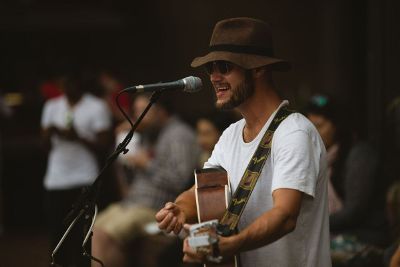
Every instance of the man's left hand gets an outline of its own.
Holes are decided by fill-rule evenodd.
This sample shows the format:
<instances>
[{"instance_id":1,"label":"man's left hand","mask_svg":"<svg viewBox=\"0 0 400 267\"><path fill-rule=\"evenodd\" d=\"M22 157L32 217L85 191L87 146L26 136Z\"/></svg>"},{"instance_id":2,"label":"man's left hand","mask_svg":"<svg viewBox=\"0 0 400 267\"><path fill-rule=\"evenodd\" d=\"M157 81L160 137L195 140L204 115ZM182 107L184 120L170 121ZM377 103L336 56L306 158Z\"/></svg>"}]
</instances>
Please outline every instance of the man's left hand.
<instances>
[{"instance_id":1,"label":"man's left hand","mask_svg":"<svg viewBox=\"0 0 400 267\"><path fill-rule=\"evenodd\" d=\"M219 255L214 255L210 254L210 256L222 256L223 260L232 257L239 252L240 244L236 239L239 236L235 235L234 236L226 237L219 236L218 247L219 251ZM208 254L204 253L189 246L188 239L189 238L185 238L183 245L183 251L184 255L183 260L184 262L193 263L202 263L209 262L207 259ZM189 232L190 225L185 224L184 228Z\"/></svg>"}]
</instances>

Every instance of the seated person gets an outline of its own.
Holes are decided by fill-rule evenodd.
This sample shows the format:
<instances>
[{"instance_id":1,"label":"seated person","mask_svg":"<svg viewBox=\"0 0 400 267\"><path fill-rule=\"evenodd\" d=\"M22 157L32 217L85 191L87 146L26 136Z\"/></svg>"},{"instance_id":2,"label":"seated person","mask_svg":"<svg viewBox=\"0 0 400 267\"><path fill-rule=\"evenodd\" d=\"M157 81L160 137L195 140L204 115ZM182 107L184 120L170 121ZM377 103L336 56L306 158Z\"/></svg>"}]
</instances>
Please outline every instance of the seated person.
<instances>
[{"instance_id":1,"label":"seated person","mask_svg":"<svg viewBox=\"0 0 400 267\"><path fill-rule=\"evenodd\" d=\"M116 173L117 181L119 189L120 194L123 198L128 194L129 190L129 186L133 180L135 172L135 168L131 162L134 157L143 150L146 146L145 142L149 142L149 140L143 140L147 138L142 138L141 133L146 125L148 118L147 116L143 118L144 122L140 123L137 128L133 135L131 140L127 146L128 152L124 154L120 154L115 163L114 166ZM132 122L136 121L147 105L149 101L147 97L139 96L133 101L131 110L129 114ZM127 121L126 121L119 124L115 129L115 145L118 146L125 138L131 129L131 124Z\"/></svg>"},{"instance_id":2,"label":"seated person","mask_svg":"<svg viewBox=\"0 0 400 267\"><path fill-rule=\"evenodd\" d=\"M130 243L139 237L144 235L144 226L155 220L156 211L162 207L166 201L173 201L178 194L187 188L193 180L193 170L196 166L198 159L198 150L194 133L190 127L185 124L177 117L173 115L171 104L162 97L148 113L141 124L142 129L141 136L153 140L154 146L147 150L137 151L128 161L137 169L128 194L121 202L113 204L100 214L95 225L92 243L92 252L93 256L100 259L107 266L119 267L127 265L129 255L126 249ZM93 262L93 266L101 266L97 263Z\"/></svg>"},{"instance_id":3,"label":"seated person","mask_svg":"<svg viewBox=\"0 0 400 267\"><path fill-rule=\"evenodd\" d=\"M305 114L316 127L320 134L326 147L329 167L328 171L330 180L328 186L329 209L330 215L331 249L334 266L336 260L340 261L344 258L349 259L367 245L382 247L387 245L388 239L387 227L384 210L386 184L381 169L377 153L368 143L356 139L354 134L349 130L351 126L345 123L344 116L340 116L340 110L333 100L327 96L317 95L312 98L306 109ZM336 259L336 255L341 255L342 259Z\"/></svg>"},{"instance_id":4,"label":"seated person","mask_svg":"<svg viewBox=\"0 0 400 267\"><path fill-rule=\"evenodd\" d=\"M197 136L197 140L201 150L199 168L201 168L211 155L215 145L218 141L222 133L229 125L235 121L234 114L229 112L219 112L215 111L215 112L209 114L201 117L197 121L196 126Z\"/></svg>"}]
</instances>

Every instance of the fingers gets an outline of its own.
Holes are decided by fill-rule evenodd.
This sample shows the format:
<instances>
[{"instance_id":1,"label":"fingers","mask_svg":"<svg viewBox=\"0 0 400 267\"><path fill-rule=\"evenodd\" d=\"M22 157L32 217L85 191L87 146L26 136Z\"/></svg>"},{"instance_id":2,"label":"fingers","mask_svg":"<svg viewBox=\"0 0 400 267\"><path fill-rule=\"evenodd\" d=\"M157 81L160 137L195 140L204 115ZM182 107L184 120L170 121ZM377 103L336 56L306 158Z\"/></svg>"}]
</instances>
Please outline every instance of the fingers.
<instances>
[{"instance_id":1,"label":"fingers","mask_svg":"<svg viewBox=\"0 0 400 267\"><path fill-rule=\"evenodd\" d=\"M176 207L177 207L175 203L171 202L167 202L165 205L164 209L170 210Z\"/></svg>"},{"instance_id":2,"label":"fingers","mask_svg":"<svg viewBox=\"0 0 400 267\"><path fill-rule=\"evenodd\" d=\"M190 230L191 224L184 224L183 226L186 231L189 232Z\"/></svg>"},{"instance_id":3,"label":"fingers","mask_svg":"<svg viewBox=\"0 0 400 267\"><path fill-rule=\"evenodd\" d=\"M195 263L199 263L204 262L204 255L198 254L194 249L190 247L188 243L188 239L186 238L183 243L183 251L184 255L183 260L185 262Z\"/></svg>"},{"instance_id":4,"label":"fingers","mask_svg":"<svg viewBox=\"0 0 400 267\"><path fill-rule=\"evenodd\" d=\"M177 217L172 217L171 221L169 223L166 228L166 232L169 233L174 230L175 226L176 228L177 221Z\"/></svg>"},{"instance_id":5,"label":"fingers","mask_svg":"<svg viewBox=\"0 0 400 267\"><path fill-rule=\"evenodd\" d=\"M169 202L165 204L165 205L155 216L158 223L158 227L163 230L164 230L168 233L172 232L173 231L176 235L177 234L181 231L184 220L178 206L175 203Z\"/></svg>"},{"instance_id":6,"label":"fingers","mask_svg":"<svg viewBox=\"0 0 400 267\"><path fill-rule=\"evenodd\" d=\"M190 263L201 263L204 262L200 259L196 257L192 257L187 254L184 254L183 261L183 262Z\"/></svg>"},{"instance_id":7,"label":"fingers","mask_svg":"<svg viewBox=\"0 0 400 267\"><path fill-rule=\"evenodd\" d=\"M179 225L181 225L180 221L178 224L178 217L176 217L174 213L174 209L176 206L174 203L168 202L163 209L160 210L156 215L156 219L158 223L158 228L164 230L168 233L174 231L174 233L179 233L179 232L182 227Z\"/></svg>"},{"instance_id":8,"label":"fingers","mask_svg":"<svg viewBox=\"0 0 400 267\"><path fill-rule=\"evenodd\" d=\"M165 207L160 210L155 216L157 222L160 222L167 216L171 209L175 207L175 204L171 202L169 202L165 204Z\"/></svg>"},{"instance_id":9,"label":"fingers","mask_svg":"<svg viewBox=\"0 0 400 267\"><path fill-rule=\"evenodd\" d=\"M157 222L161 222L166 216L168 213L168 211L164 209L162 209L156 213L155 218Z\"/></svg>"},{"instance_id":10,"label":"fingers","mask_svg":"<svg viewBox=\"0 0 400 267\"><path fill-rule=\"evenodd\" d=\"M170 225L170 224L175 216L173 215L174 214L169 212L162 221L158 223L158 227L163 230L167 230L167 228L171 228L173 226L169 227Z\"/></svg>"},{"instance_id":11,"label":"fingers","mask_svg":"<svg viewBox=\"0 0 400 267\"><path fill-rule=\"evenodd\" d=\"M173 230L173 232L177 235L179 234L182 229L182 223L178 221L175 226Z\"/></svg>"}]
</instances>

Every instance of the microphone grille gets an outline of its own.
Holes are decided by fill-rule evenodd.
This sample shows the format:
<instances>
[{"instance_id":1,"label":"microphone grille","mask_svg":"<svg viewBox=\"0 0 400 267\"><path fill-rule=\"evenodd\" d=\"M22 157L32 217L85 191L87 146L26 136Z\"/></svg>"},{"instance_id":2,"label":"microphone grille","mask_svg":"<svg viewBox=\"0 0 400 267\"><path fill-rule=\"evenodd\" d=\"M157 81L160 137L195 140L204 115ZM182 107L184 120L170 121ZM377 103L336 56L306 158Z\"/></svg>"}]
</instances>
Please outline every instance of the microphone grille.
<instances>
[{"instance_id":1,"label":"microphone grille","mask_svg":"<svg viewBox=\"0 0 400 267\"><path fill-rule=\"evenodd\" d=\"M184 90L185 92L192 93L200 91L202 88L202 81L200 78L192 76L190 76L183 79L185 85Z\"/></svg>"}]
</instances>

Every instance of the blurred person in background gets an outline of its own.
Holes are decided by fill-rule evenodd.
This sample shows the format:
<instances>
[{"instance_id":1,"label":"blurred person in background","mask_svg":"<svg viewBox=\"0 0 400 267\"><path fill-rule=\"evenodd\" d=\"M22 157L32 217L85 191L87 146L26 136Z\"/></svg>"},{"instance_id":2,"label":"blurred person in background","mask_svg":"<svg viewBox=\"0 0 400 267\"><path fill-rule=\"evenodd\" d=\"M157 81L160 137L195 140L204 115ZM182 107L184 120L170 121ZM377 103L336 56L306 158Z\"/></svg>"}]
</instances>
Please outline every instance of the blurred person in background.
<instances>
[{"instance_id":1,"label":"blurred person in background","mask_svg":"<svg viewBox=\"0 0 400 267\"><path fill-rule=\"evenodd\" d=\"M215 111L199 118L196 124L197 140L201 149L201 152L199 160L199 167L201 168L211 155L215 145L218 141L223 131L232 123L236 121L232 113Z\"/></svg>"},{"instance_id":2,"label":"blurred person in background","mask_svg":"<svg viewBox=\"0 0 400 267\"><path fill-rule=\"evenodd\" d=\"M114 124L121 123L125 119L120 111L117 106L115 101L118 94L124 87L121 81L117 78L118 76L111 71L103 70L98 75L98 83L100 87L100 93L103 98L107 103L112 113L113 117ZM122 109L127 113L129 112L131 100L129 94L122 94L119 98L119 103Z\"/></svg>"},{"instance_id":3,"label":"blurred person in background","mask_svg":"<svg viewBox=\"0 0 400 267\"><path fill-rule=\"evenodd\" d=\"M44 81L39 85L39 89L42 97L45 100L56 98L62 95L63 93L61 88L64 81L63 82L64 76L60 74L56 74Z\"/></svg>"},{"instance_id":4,"label":"blurred person in background","mask_svg":"<svg viewBox=\"0 0 400 267\"><path fill-rule=\"evenodd\" d=\"M317 95L312 97L305 110L305 114L318 130L326 147L329 167L328 171L329 177L328 190L330 221L332 261L334 266L364 266L376 266L377 262L382 262L378 250L374 250L369 254L364 252L370 248L381 248L387 244L388 240L387 226L384 209L385 205L385 191L387 186L378 154L367 142L358 139L350 124L349 115L343 113L349 111L339 105L331 98L324 95Z\"/></svg>"},{"instance_id":5,"label":"blurred person in background","mask_svg":"<svg viewBox=\"0 0 400 267\"><path fill-rule=\"evenodd\" d=\"M174 114L171 98L166 98L163 95L149 111L140 124L139 131L142 141L142 149L126 158L127 162L135 169L135 174L127 195L122 201L113 204L100 214L95 224L92 245L92 252L93 256L100 259L107 266L119 267L126 266L133 259L128 256L133 253L129 249L134 241L146 235L144 228L150 223L154 222L156 212L167 201L173 200L176 196L193 182L193 171L198 161L198 149L194 131ZM142 95L135 98L136 109L135 113L143 108L149 101L148 96ZM93 262L93 266L101 266L97 263Z\"/></svg>"},{"instance_id":6,"label":"blurred person in background","mask_svg":"<svg viewBox=\"0 0 400 267\"><path fill-rule=\"evenodd\" d=\"M133 137L127 146L128 152L119 156L116 163L117 180L122 198L126 197L129 191L129 187L135 176L135 166L130 162L134 161L134 157L146 150L146 146L150 152L151 143L155 140L151 140L150 136L146 137L146 133L143 139L141 132L146 132L145 127L149 124L148 120L151 119L151 115L149 116L145 116L134 133ZM140 95L133 100L131 111L127 112L134 123L149 103L149 97L142 95ZM128 121L124 121L115 127L115 134L116 146L122 142L132 127Z\"/></svg>"},{"instance_id":7,"label":"blurred person in background","mask_svg":"<svg viewBox=\"0 0 400 267\"><path fill-rule=\"evenodd\" d=\"M44 178L45 196L45 209L50 235L52 250L56 246L64 230L63 220L74 202L81 192L83 187L91 185L99 173L98 159L104 155L110 144L111 115L106 103L102 100L85 92L87 88L83 88L80 73L69 73L64 76L62 85L63 95L49 100L44 105L41 122L43 143L49 153L46 173ZM65 244L66 249L59 252L58 262L72 267L77 263L79 255L73 252ZM79 247L79 241L73 241L72 246Z\"/></svg>"}]
</instances>

